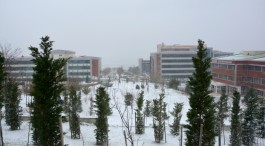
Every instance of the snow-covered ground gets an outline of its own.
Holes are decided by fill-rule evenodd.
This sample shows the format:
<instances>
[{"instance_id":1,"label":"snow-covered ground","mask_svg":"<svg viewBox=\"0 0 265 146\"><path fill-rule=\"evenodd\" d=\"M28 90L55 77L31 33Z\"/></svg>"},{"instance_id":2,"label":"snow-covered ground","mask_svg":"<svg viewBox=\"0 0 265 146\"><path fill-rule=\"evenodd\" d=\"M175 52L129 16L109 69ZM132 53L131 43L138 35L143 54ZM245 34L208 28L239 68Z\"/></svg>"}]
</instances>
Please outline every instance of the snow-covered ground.
<instances>
[{"instance_id":1,"label":"snow-covered ground","mask_svg":"<svg viewBox=\"0 0 265 146\"><path fill-rule=\"evenodd\" d=\"M109 129L109 146L124 146L125 144L123 133L124 128L117 110L115 109L114 104L114 97L121 107L122 111L125 107L124 102L124 95L128 92L132 93L136 99L140 91L135 89L136 84L140 85L139 82L134 84L131 82L127 83L123 81L119 85L117 81L112 86L106 89L111 97L111 103L113 114L108 117ZM154 134L152 126L152 117L147 117L145 123L145 133L141 135L134 134L134 116L130 116L130 122L132 126L132 131L134 139L134 146L143 146L164 145L162 146L180 145L180 137L171 135L169 125L173 122L173 118L169 118L166 122L166 141L167 142L163 141L159 144L154 142ZM64 143L70 146L88 146L95 145L95 136L94 130L96 127L92 124L85 123L81 123L81 139L71 139L70 135L69 124L68 122L63 123L63 130L66 134L64 136ZM8 126L5 123L5 119L3 119L2 122L4 140L5 146L23 146L27 145L28 141L29 133L29 125L28 121L23 121L22 125L20 130L10 131ZM181 124L186 124L186 113L189 108L189 103L188 96L179 91L174 90L165 88L165 97L164 101L168 103L167 110L172 112L175 102L184 103L182 114ZM87 97L82 93L82 101L83 111L80 115L80 117L89 117L89 110L90 104L88 99L92 96L95 97L95 91L97 87L92 87L91 93ZM161 88L155 89L153 84L149 82L149 92L145 84L144 93L144 100L151 100L158 97L161 92ZM21 104L23 108L23 115L29 115L27 108L25 106L26 101L24 95ZM226 130L225 135L225 145L229 145L229 138L230 132ZM183 146L185 143L185 134L183 131ZM30 134L29 143L32 144L31 137ZM134 101L133 109L136 108L136 104ZM265 140L259 142L265 145ZM134 112L130 107L129 113ZM217 138L216 136L216 145L218 145ZM222 146L223 144L223 136L222 138Z\"/></svg>"}]
</instances>

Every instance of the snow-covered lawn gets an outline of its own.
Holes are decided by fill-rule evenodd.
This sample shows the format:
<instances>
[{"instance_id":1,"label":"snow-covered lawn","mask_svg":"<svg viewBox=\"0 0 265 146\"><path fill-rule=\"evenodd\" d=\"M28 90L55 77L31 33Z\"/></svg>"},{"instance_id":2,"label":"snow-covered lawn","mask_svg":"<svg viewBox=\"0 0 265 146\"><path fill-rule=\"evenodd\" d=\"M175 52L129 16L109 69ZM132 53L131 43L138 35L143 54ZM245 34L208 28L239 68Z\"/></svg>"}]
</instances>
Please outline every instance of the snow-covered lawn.
<instances>
[{"instance_id":1,"label":"snow-covered lawn","mask_svg":"<svg viewBox=\"0 0 265 146\"><path fill-rule=\"evenodd\" d=\"M124 128L117 110L114 107L114 97L121 107L122 111L125 107L124 100L124 95L128 92L132 93L136 99L140 90L135 89L136 84L140 85L139 82L134 84L131 82L128 83L124 82L118 84L118 82L114 82L113 86L106 89L108 92L111 99L111 103L113 114L108 117L109 129L109 146L124 146L125 144L123 133ZM147 117L145 123L146 128L145 130L145 134L139 135L134 134L134 146L146 146L161 145L165 146L180 145L180 140L179 136L174 136L170 134L170 130L169 125L173 122L173 118L169 118L166 122L166 141L167 142L163 141L159 144L154 142L154 135L152 125L152 117ZM64 136L64 143L70 146L88 146L95 145L95 135L94 131L95 127L93 124L81 123L81 139L71 139L70 135L69 124L68 122L63 123L63 130L66 134ZM10 131L5 123L5 119L3 119L2 122L4 142L7 146L22 146L27 145L28 139L29 124L28 121L23 121L22 125L20 130ZM186 113L189 108L189 103L188 96L184 94L179 91L174 90L165 88L165 99L164 101L168 104L167 109L169 111L173 111L174 103L177 102L184 103L182 114L181 124L186 124ZM82 95L82 101L83 111L80 115L80 117L89 117L89 110L90 104L88 99L92 96L95 98L95 89L98 87L92 87L92 91L88 96ZM146 84L144 90L144 100L151 100L158 97L161 92L161 88L155 89L153 84L149 82L149 92L147 89ZM24 95L21 104L23 108L24 115L28 115L28 111L25 105L26 101ZM135 116L129 116L132 128L132 133L134 133L134 117ZM226 131L225 136L226 145L228 145L230 132ZM133 109L129 108L129 115L133 112L134 115L134 109L136 108L136 104L134 101ZM185 142L185 134L183 131L183 146ZM32 144L31 135L30 136L30 144ZM217 138L216 136L216 145L218 145ZM262 144L265 143L263 140Z\"/></svg>"}]
</instances>

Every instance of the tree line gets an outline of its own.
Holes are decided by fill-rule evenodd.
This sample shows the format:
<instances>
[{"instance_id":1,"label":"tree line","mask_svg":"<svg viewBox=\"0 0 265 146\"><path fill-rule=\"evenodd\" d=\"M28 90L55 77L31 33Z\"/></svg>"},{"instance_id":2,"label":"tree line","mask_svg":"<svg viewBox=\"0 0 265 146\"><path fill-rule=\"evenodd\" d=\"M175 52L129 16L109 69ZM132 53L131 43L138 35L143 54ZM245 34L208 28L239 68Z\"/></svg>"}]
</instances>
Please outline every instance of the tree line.
<instances>
[{"instance_id":1,"label":"tree line","mask_svg":"<svg viewBox=\"0 0 265 146\"><path fill-rule=\"evenodd\" d=\"M241 110L240 101L240 94L235 90L232 97L232 107L228 107L228 96L223 92L219 99L219 101L215 103L209 88L212 77L209 71L211 58L207 57L207 53L203 41L198 40L198 47L197 56L192 59L195 70L188 82L190 108L187 114L187 124L183 125L186 130L186 146L213 146L215 143L215 136L219 136L219 145L221 145L221 136L225 126L224 122L227 117L231 116L231 126L230 145L235 146L246 145L250 146L256 144L256 137L265 138L265 100L256 96L254 88L249 88L248 92L242 101L245 108ZM67 62L67 58L54 59L50 57L52 49L53 41L50 41L48 36L41 38L40 48L34 47L29 47L35 64L31 89L28 94L33 97L33 101L28 105L31 112L32 138L34 145L41 145L46 146L53 145L57 146L64 145L62 126L62 120L69 121L69 125L71 133L71 138L81 138L79 114L82 110L81 91L87 96L90 91L88 87L81 88L75 80L66 80L63 68ZM135 134L144 134L145 130L145 117L153 116L153 125L155 142L160 143L162 139L166 141L165 128L166 125L165 120L169 118L166 108L168 103L164 102L165 95L163 88L158 98L145 101L145 108L143 108L144 102L144 91L139 92L136 102L137 107L134 114L135 118ZM0 110L5 105L5 119L11 130L16 130L20 128L21 120L21 108L19 105L21 98L21 93L18 88L18 84L12 77L8 75L8 65L3 51L0 55ZM104 145L108 144L108 134L109 130L108 123L108 116L112 114L112 109L110 106L110 98L104 87L99 87L96 91L95 99L90 98L91 104L91 114L94 109L97 116L95 133L96 145ZM170 127L170 133L176 136L180 134L180 121L182 114L183 103L175 103L174 109L170 113L174 119ZM115 102L115 106L119 113L122 121L127 129L124 132L125 142L129 141L131 145L134 145L132 131L129 121L126 120L124 113L122 113L119 105ZM124 97L125 107L128 113L128 106L132 107L133 97L128 92ZM173 80L169 84L172 88L176 89L179 83ZM4 145L2 131L0 124L0 136L2 145ZM62 119L63 112L67 115L67 119ZM139 84L135 90L140 90ZM144 89L143 83L140 89ZM68 86L63 85L66 81ZM2 113L1 111L0 119L2 119ZM60 96L63 95L63 100Z\"/></svg>"}]
</instances>

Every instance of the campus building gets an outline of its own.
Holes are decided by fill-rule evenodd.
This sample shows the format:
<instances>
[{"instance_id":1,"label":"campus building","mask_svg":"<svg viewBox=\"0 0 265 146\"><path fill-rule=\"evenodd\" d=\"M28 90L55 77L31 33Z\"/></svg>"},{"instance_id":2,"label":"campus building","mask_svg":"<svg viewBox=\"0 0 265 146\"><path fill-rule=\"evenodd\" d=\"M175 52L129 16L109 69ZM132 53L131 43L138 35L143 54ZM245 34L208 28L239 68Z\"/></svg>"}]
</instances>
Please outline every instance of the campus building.
<instances>
[{"instance_id":1,"label":"campus building","mask_svg":"<svg viewBox=\"0 0 265 146\"><path fill-rule=\"evenodd\" d=\"M101 64L101 58L97 57L85 56L81 56L79 57L75 56L75 52L66 50L54 50L51 52L51 56L55 59L62 58L68 59L67 63L64 68L65 70L65 76L68 78L76 79L82 82L87 81L93 78L98 77L100 76ZM9 74L13 77L18 81L23 82L31 82L32 80L33 68L35 65L32 61L33 57L26 57L22 56L22 57L15 58L10 64L10 69Z\"/></svg>"},{"instance_id":2,"label":"campus building","mask_svg":"<svg viewBox=\"0 0 265 146\"><path fill-rule=\"evenodd\" d=\"M141 58L138 60L139 65L138 65L140 73L141 74L148 74L149 76L150 72L150 60L145 60Z\"/></svg>"},{"instance_id":3,"label":"campus building","mask_svg":"<svg viewBox=\"0 0 265 146\"><path fill-rule=\"evenodd\" d=\"M221 92L222 90L226 92L226 93L230 95L232 94L235 89L243 95L245 95L249 88L252 87L256 90L256 93L260 96L264 96L265 94L265 51L246 51L239 54L234 55L225 57L213 58L211 68L213 79L212 84L211 82L211 87L214 92Z\"/></svg>"},{"instance_id":4,"label":"campus building","mask_svg":"<svg viewBox=\"0 0 265 146\"><path fill-rule=\"evenodd\" d=\"M197 54L197 46L195 45L181 45L177 44L171 45L166 45L163 43L157 45L157 52L153 53L151 53L150 58L150 68L151 74L150 72L151 77L168 79L169 78L174 78L182 81L186 81L192 74L194 71L193 63L192 61L192 57L195 57ZM210 57L211 57L213 53L213 49L211 48L207 48L207 52L209 56Z\"/></svg>"}]
</instances>

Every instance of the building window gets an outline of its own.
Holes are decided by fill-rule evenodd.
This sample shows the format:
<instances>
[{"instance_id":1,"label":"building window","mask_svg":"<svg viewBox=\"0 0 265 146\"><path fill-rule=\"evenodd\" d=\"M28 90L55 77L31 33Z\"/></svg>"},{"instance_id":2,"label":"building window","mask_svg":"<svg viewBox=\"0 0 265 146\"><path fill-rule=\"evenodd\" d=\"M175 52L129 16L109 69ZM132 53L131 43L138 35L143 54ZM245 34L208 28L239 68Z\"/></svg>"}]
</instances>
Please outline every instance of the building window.
<instances>
[{"instance_id":1,"label":"building window","mask_svg":"<svg viewBox=\"0 0 265 146\"><path fill-rule=\"evenodd\" d=\"M218 78L218 74L214 73L212 73L212 76L216 78Z\"/></svg>"},{"instance_id":2,"label":"building window","mask_svg":"<svg viewBox=\"0 0 265 146\"><path fill-rule=\"evenodd\" d=\"M183 62L188 63L192 63L192 59L180 59L168 60L164 60L163 58L162 63L185 63Z\"/></svg>"},{"instance_id":3,"label":"building window","mask_svg":"<svg viewBox=\"0 0 265 146\"><path fill-rule=\"evenodd\" d=\"M243 70L246 70L244 71L248 70L248 65L243 65Z\"/></svg>"},{"instance_id":4,"label":"building window","mask_svg":"<svg viewBox=\"0 0 265 146\"><path fill-rule=\"evenodd\" d=\"M265 67L262 67L262 71L265 72Z\"/></svg>"},{"instance_id":5,"label":"building window","mask_svg":"<svg viewBox=\"0 0 265 146\"><path fill-rule=\"evenodd\" d=\"M235 70L235 65L228 65L228 69L231 70Z\"/></svg>"},{"instance_id":6,"label":"building window","mask_svg":"<svg viewBox=\"0 0 265 146\"><path fill-rule=\"evenodd\" d=\"M197 55L195 54L162 54L162 57L194 57Z\"/></svg>"},{"instance_id":7,"label":"building window","mask_svg":"<svg viewBox=\"0 0 265 146\"><path fill-rule=\"evenodd\" d=\"M254 83L256 84L260 84L260 79L258 78L253 78Z\"/></svg>"},{"instance_id":8,"label":"building window","mask_svg":"<svg viewBox=\"0 0 265 146\"><path fill-rule=\"evenodd\" d=\"M227 69L227 65L223 64L220 64L219 67L221 69Z\"/></svg>"},{"instance_id":9,"label":"building window","mask_svg":"<svg viewBox=\"0 0 265 146\"><path fill-rule=\"evenodd\" d=\"M261 66L255 66L255 71L261 72Z\"/></svg>"},{"instance_id":10,"label":"building window","mask_svg":"<svg viewBox=\"0 0 265 146\"><path fill-rule=\"evenodd\" d=\"M234 81L234 77L232 76L228 76L228 80L233 81Z\"/></svg>"},{"instance_id":11,"label":"building window","mask_svg":"<svg viewBox=\"0 0 265 146\"><path fill-rule=\"evenodd\" d=\"M248 65L248 70L254 70L254 66L250 65Z\"/></svg>"},{"instance_id":12,"label":"building window","mask_svg":"<svg viewBox=\"0 0 265 146\"><path fill-rule=\"evenodd\" d=\"M262 84L265 85L265 79L262 79Z\"/></svg>"},{"instance_id":13,"label":"building window","mask_svg":"<svg viewBox=\"0 0 265 146\"><path fill-rule=\"evenodd\" d=\"M189 65L181 64L179 65L162 65L162 68L193 68L193 65L191 64Z\"/></svg>"},{"instance_id":14,"label":"building window","mask_svg":"<svg viewBox=\"0 0 265 146\"><path fill-rule=\"evenodd\" d=\"M195 70L162 70L162 73L191 73Z\"/></svg>"},{"instance_id":15,"label":"building window","mask_svg":"<svg viewBox=\"0 0 265 146\"><path fill-rule=\"evenodd\" d=\"M252 83L253 82L253 78L251 77L247 77L248 82Z\"/></svg>"}]
</instances>

